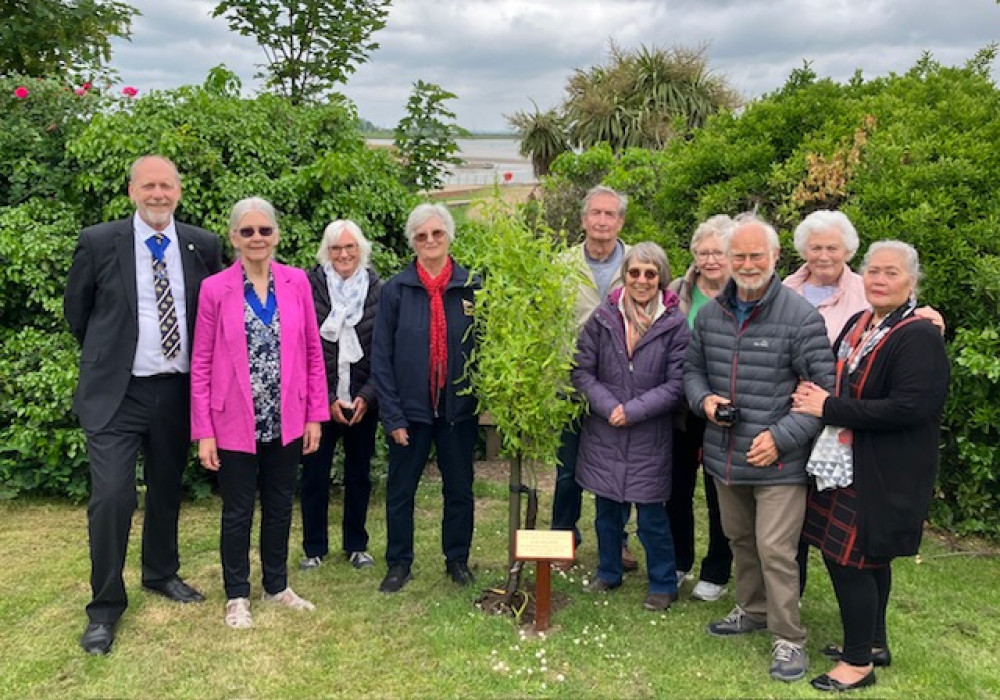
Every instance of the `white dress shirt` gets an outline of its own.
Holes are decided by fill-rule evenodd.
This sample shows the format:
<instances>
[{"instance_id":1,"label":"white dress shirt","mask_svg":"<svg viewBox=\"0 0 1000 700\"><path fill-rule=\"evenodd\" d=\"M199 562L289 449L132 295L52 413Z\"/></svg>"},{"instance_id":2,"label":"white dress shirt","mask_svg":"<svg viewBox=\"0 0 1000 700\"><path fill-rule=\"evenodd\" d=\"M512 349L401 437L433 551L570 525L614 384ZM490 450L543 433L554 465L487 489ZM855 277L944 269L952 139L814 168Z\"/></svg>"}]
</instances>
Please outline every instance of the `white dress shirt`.
<instances>
[{"instance_id":1,"label":"white dress shirt","mask_svg":"<svg viewBox=\"0 0 1000 700\"><path fill-rule=\"evenodd\" d=\"M173 218L165 230L160 232L170 241L163 254L175 307L180 335L180 350L173 359L166 359L162 350L153 271L153 256L145 240L157 233L136 214L133 218L134 246L136 265L138 332L138 341L131 374L138 377L172 373L188 373L190 368L190 350L186 319L185 286L180 246Z\"/></svg>"}]
</instances>

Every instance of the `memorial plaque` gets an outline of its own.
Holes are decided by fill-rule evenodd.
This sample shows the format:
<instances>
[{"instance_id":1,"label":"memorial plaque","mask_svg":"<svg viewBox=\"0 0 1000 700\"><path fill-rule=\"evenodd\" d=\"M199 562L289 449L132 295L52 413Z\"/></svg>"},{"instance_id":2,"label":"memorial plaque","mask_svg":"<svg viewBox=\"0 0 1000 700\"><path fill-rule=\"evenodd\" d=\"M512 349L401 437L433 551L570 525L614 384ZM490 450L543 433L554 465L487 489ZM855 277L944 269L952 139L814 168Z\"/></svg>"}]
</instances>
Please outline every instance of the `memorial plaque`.
<instances>
[{"instance_id":1,"label":"memorial plaque","mask_svg":"<svg viewBox=\"0 0 1000 700\"><path fill-rule=\"evenodd\" d=\"M548 561L572 561L575 556L575 545L572 531L540 530L517 530L515 538L515 558L519 560Z\"/></svg>"}]
</instances>

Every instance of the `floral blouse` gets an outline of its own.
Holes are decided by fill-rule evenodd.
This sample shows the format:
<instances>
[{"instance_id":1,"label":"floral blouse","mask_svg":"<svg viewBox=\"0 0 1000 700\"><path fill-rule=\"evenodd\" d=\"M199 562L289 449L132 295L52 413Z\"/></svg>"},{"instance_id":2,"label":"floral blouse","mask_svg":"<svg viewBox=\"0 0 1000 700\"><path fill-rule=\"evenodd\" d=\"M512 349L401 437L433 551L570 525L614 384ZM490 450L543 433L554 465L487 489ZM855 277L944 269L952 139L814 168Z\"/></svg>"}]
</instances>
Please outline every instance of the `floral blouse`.
<instances>
[{"instance_id":1,"label":"floral blouse","mask_svg":"<svg viewBox=\"0 0 1000 700\"><path fill-rule=\"evenodd\" d=\"M273 305L273 315L266 324L249 300L246 300L244 317L247 340L256 429L256 441L269 442L280 439L280 320L276 303L262 305L266 308ZM244 286L245 298L256 294L253 286L244 273ZM268 300L275 299L273 275L269 273L268 288ZM257 298L257 306L261 307Z\"/></svg>"}]
</instances>

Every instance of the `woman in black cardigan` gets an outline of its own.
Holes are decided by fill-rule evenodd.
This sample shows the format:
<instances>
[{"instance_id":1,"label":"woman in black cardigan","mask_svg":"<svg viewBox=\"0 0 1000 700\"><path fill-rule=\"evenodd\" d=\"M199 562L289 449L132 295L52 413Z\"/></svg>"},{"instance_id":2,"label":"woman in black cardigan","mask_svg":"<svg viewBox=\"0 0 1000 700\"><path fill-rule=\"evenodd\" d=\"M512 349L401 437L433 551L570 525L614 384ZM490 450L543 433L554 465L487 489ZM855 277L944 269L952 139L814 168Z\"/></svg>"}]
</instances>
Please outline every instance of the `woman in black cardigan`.
<instances>
[{"instance_id":1,"label":"woman in black cardigan","mask_svg":"<svg viewBox=\"0 0 1000 700\"><path fill-rule=\"evenodd\" d=\"M940 333L931 323L914 316L916 283L919 277L918 254L912 246L898 241L881 241L870 246L862 270L866 297L872 308L850 319L834 345L837 356L837 382L833 396L812 383L803 383L793 397L793 410L822 418L826 426L841 426L840 442L853 441L853 474L833 473L834 487L810 492L803 538L822 550L840 608L844 634L844 648L828 647L823 653L839 662L833 669L811 681L818 690L841 691L875 684L874 666L890 665L885 622L891 582L891 559L917 554L937 475L940 417L948 388L950 369Z\"/></svg>"}]
</instances>

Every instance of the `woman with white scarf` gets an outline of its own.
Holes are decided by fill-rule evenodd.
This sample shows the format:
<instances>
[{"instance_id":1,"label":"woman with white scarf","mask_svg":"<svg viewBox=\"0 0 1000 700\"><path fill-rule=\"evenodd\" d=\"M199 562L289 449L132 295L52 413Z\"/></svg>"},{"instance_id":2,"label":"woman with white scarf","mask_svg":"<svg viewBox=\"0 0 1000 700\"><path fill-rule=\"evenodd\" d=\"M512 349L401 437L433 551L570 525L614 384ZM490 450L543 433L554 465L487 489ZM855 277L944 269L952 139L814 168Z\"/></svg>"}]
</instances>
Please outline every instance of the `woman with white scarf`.
<instances>
[{"instance_id":1,"label":"woman with white scarf","mask_svg":"<svg viewBox=\"0 0 1000 700\"><path fill-rule=\"evenodd\" d=\"M330 477L334 453L338 440L342 440L344 451L344 501L342 527L342 546L346 557L356 569L370 567L375 562L367 551L368 537L366 519L371 490L370 469L378 420L375 391L370 372L372 335L383 282L368 264L372 247L357 225L349 220L336 220L326 228L316 256L318 264L308 272L321 336L327 376L331 420L323 425L319 449L302 460L301 504L303 524L303 547L305 556L300 565L304 571L319 567L329 553L328 524Z\"/></svg>"}]
</instances>

